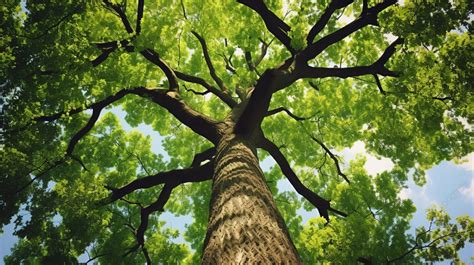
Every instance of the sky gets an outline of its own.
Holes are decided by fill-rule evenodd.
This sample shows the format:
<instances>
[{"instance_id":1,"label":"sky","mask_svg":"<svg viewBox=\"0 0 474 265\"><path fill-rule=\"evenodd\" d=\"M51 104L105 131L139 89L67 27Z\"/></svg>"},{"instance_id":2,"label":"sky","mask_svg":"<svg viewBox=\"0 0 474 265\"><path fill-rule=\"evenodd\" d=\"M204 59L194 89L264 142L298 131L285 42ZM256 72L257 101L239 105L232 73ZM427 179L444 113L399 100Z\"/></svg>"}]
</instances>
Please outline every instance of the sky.
<instances>
[{"instance_id":1,"label":"sky","mask_svg":"<svg viewBox=\"0 0 474 265\"><path fill-rule=\"evenodd\" d=\"M470 153L463 163L457 164L451 161L445 161L427 171L427 183L422 187L417 186L412 180L408 181L408 186L399 193L400 198L410 198L418 208L411 223L413 233L415 227L428 226L428 222L425 217L425 210L434 204L445 208L451 217L468 214L471 218L474 217L474 153ZM388 158L376 157L367 153L363 142L358 141L351 147L336 153L342 157L345 166L358 155L365 155L367 159L365 168L369 174L374 175L393 168L393 164ZM163 138L148 125L142 124L136 128L132 128L124 121L125 112L118 108L114 108L110 110L118 116L124 129L128 131L135 129L152 138L152 151L167 156L161 143ZM18 239L12 235L14 226L12 223L3 228L4 234L0 235L0 265L4 264L3 257L11 253L11 248ZM184 230L186 224L190 224L193 219L189 216L183 216L177 217L165 212L159 218L167 222L166 227ZM464 249L459 252L463 261L469 264L470 258L474 256L474 244L466 244ZM265 171L276 165L272 158L268 158L261 162L261 168ZM303 216L303 223L309 219L318 215L316 210L308 212L303 210L298 212ZM288 180L278 182L278 189L283 190L294 191ZM180 236L175 241L183 244L184 239ZM88 260L87 255L81 255L80 261ZM439 262L438 264L449 264L449 262Z\"/></svg>"}]
</instances>

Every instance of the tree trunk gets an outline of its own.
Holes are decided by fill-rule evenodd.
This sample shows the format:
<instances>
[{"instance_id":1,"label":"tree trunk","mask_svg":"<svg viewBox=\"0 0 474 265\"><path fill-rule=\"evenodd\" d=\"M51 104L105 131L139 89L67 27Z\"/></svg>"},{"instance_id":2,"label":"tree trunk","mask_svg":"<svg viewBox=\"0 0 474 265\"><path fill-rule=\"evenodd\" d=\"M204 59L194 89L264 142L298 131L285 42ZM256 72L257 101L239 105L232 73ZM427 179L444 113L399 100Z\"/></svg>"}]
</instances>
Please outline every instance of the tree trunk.
<instances>
[{"instance_id":1,"label":"tree trunk","mask_svg":"<svg viewBox=\"0 0 474 265\"><path fill-rule=\"evenodd\" d=\"M209 221L202 258L202 264L301 264L300 260L293 243L290 238L286 225L277 209L271 193L264 179L263 173L259 166L255 148L253 144L239 136L231 135L223 138L217 147Z\"/></svg>"}]
</instances>

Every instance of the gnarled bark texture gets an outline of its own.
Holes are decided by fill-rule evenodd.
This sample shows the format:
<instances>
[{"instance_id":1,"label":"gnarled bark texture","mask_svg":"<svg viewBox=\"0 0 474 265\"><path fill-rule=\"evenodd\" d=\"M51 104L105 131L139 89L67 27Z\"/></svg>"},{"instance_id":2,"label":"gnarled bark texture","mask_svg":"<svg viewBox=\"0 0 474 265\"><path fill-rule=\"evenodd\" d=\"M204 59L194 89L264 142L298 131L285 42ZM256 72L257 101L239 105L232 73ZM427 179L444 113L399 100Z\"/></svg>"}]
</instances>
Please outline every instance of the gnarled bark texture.
<instances>
[{"instance_id":1,"label":"gnarled bark texture","mask_svg":"<svg viewBox=\"0 0 474 265\"><path fill-rule=\"evenodd\" d=\"M202 264L301 264L300 260L296 250L290 238L286 225L277 209L271 193L264 179L263 173L259 166L254 145L242 137L233 134L223 137L218 146L216 154L209 222L203 251Z\"/></svg>"}]
</instances>

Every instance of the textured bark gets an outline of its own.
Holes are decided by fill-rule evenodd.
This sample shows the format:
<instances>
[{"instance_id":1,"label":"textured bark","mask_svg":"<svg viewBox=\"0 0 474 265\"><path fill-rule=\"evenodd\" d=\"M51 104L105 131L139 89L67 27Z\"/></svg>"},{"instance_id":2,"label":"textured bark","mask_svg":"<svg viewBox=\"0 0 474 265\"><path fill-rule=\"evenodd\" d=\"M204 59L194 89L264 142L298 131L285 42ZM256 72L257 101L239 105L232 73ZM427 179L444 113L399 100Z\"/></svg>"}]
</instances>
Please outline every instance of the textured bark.
<instances>
[{"instance_id":1,"label":"textured bark","mask_svg":"<svg viewBox=\"0 0 474 265\"><path fill-rule=\"evenodd\" d=\"M231 134L223 138L217 147L209 221L202 258L202 264L301 264L300 260L296 250L291 240L286 226L277 208L259 165L254 146L240 136Z\"/></svg>"}]
</instances>

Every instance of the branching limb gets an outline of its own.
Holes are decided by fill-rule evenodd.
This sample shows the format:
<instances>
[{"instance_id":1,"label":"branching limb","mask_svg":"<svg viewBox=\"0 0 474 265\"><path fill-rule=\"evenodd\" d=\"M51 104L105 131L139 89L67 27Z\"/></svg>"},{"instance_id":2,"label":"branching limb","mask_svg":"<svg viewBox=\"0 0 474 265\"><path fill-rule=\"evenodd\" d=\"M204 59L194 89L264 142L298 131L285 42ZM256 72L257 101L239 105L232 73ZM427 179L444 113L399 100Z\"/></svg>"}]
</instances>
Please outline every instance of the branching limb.
<instances>
[{"instance_id":1,"label":"branching limb","mask_svg":"<svg viewBox=\"0 0 474 265\"><path fill-rule=\"evenodd\" d=\"M322 15L315 25L312 27L308 34L306 39L308 44L311 44L317 35L327 24L333 13L337 10L345 7L352 3L353 3L354 0L332 0L331 2Z\"/></svg>"},{"instance_id":2,"label":"branching limb","mask_svg":"<svg viewBox=\"0 0 474 265\"><path fill-rule=\"evenodd\" d=\"M292 28L282 20L271 11L268 8L262 0L238 0L238 2L252 9L258 13L263 20L267 28L293 55L295 52L291 45L291 39L288 34Z\"/></svg>"},{"instance_id":3,"label":"branching limb","mask_svg":"<svg viewBox=\"0 0 474 265\"><path fill-rule=\"evenodd\" d=\"M230 72L235 75L237 74L237 72L232 62L232 58L234 54L235 53L232 53L228 56L224 53L220 55L223 57L225 64L225 68Z\"/></svg>"},{"instance_id":4,"label":"branching limb","mask_svg":"<svg viewBox=\"0 0 474 265\"><path fill-rule=\"evenodd\" d=\"M394 77L398 75L395 72L391 71L384 66L389 59L396 51L396 45L403 43L403 39L399 38L388 46L387 48L378 60L371 65L367 66L359 66L343 68L326 68L320 67L302 66L297 74L301 78L315 78L336 77L343 78L354 77L371 74L372 75L392 76Z\"/></svg>"},{"instance_id":5,"label":"branching limb","mask_svg":"<svg viewBox=\"0 0 474 265\"><path fill-rule=\"evenodd\" d=\"M274 143L267 139L263 139L260 143L260 147L267 151L275 160L279 166L282 172L287 178L297 192L305 198L318 209L318 211L322 217L324 217L329 223L329 211L333 212L343 217L347 217L347 213L333 209L330 205L330 201L326 200L310 190L302 183L294 172L291 168L289 163L279 149Z\"/></svg>"},{"instance_id":6,"label":"branching limb","mask_svg":"<svg viewBox=\"0 0 474 265\"><path fill-rule=\"evenodd\" d=\"M69 116L80 113L87 109L102 109L106 107L119 100L128 94L133 93L134 90L138 90L138 88L133 88L131 89L123 89L119 91L115 94L104 99L91 104L84 107L80 107L68 110L62 111L52 114L48 115L38 116L32 119L33 122L51 122L59 119L62 117ZM33 123L29 121L27 124L14 131L20 131L25 129Z\"/></svg>"},{"instance_id":7,"label":"branching limb","mask_svg":"<svg viewBox=\"0 0 474 265\"><path fill-rule=\"evenodd\" d=\"M100 110L129 94L134 94L151 100L169 111L174 117L197 133L204 137L212 142L216 142L220 135L217 128L218 126L218 122L205 115L193 110L182 101L177 93L173 91L154 89L150 89L143 87L135 87L137 88L123 89L121 90L114 95L108 97L85 108L78 108L68 111L61 112L47 116L41 116L34 119L37 121L51 121L59 119L63 115L68 114L76 114L88 108Z\"/></svg>"},{"instance_id":8,"label":"branching limb","mask_svg":"<svg viewBox=\"0 0 474 265\"><path fill-rule=\"evenodd\" d=\"M191 31L191 32L198 40L199 41L203 51L203 54L211 76L214 80L220 89L224 92L228 90L221 79L217 76L215 69L210 58L210 57L206 42L203 37L196 32L195 31Z\"/></svg>"},{"instance_id":9,"label":"branching limb","mask_svg":"<svg viewBox=\"0 0 474 265\"><path fill-rule=\"evenodd\" d=\"M45 175L51 170L62 164L66 161L68 157L79 162L84 169L85 165L77 157L73 156L73 152L75 147L79 140L83 138L94 126L100 114L101 108L97 107L98 108L94 108L93 113L86 125L82 128L70 139L66 152L63 157L57 160L44 170L37 174L27 183L15 192L17 193L21 192L38 179L42 178Z\"/></svg>"},{"instance_id":10,"label":"branching limb","mask_svg":"<svg viewBox=\"0 0 474 265\"><path fill-rule=\"evenodd\" d=\"M370 24L377 24L377 15L384 10L392 5L396 4L398 0L384 0L384 1L370 8L368 8L366 13L357 19L340 29L328 35L309 45L299 54L299 58L302 62L306 62L314 58L328 47L331 45L340 41L354 32Z\"/></svg>"},{"instance_id":11,"label":"branching limb","mask_svg":"<svg viewBox=\"0 0 474 265\"><path fill-rule=\"evenodd\" d=\"M148 206L141 209L141 222L137 230L136 236L139 245L142 246L144 245L144 234L147 228L148 224L148 218L151 213L158 211L162 212L164 210L164 206L169 199L172 191L175 186L170 184L165 184L157 200Z\"/></svg>"},{"instance_id":12,"label":"branching limb","mask_svg":"<svg viewBox=\"0 0 474 265\"><path fill-rule=\"evenodd\" d=\"M203 79L199 77L193 76L176 70L174 71L177 77L178 78L184 81L201 85L202 86L215 95L220 99L227 105L232 108L238 104L235 101L229 94L225 93L211 85Z\"/></svg>"},{"instance_id":13,"label":"branching limb","mask_svg":"<svg viewBox=\"0 0 474 265\"><path fill-rule=\"evenodd\" d=\"M35 174L35 176L27 183L16 191L16 193L19 193L26 189L29 186L35 181L38 179L42 178L45 175L50 171L62 164L66 161L66 157L62 157L51 164L44 170L39 173Z\"/></svg>"},{"instance_id":14,"label":"branching limb","mask_svg":"<svg viewBox=\"0 0 474 265\"><path fill-rule=\"evenodd\" d=\"M256 59L254 63L255 67L256 68L262 61L265 57L268 51L269 46L270 46L273 41L273 39L269 42L268 43L264 40L260 38L259 39L261 43L261 51L260 56Z\"/></svg>"},{"instance_id":15,"label":"branching limb","mask_svg":"<svg viewBox=\"0 0 474 265\"><path fill-rule=\"evenodd\" d=\"M169 90L172 91L178 91L179 87L177 80L176 74L174 72L167 64L167 63L160 58L159 54L152 49L146 49L140 52L147 60L148 60L159 67L165 74L168 80L169 84Z\"/></svg>"},{"instance_id":16,"label":"branching limb","mask_svg":"<svg viewBox=\"0 0 474 265\"><path fill-rule=\"evenodd\" d=\"M297 121L301 121L306 120L309 118L300 117L292 113L291 111L284 107L280 107L275 109L274 109L267 112L265 116L267 117L281 112L284 112Z\"/></svg>"},{"instance_id":17,"label":"branching limb","mask_svg":"<svg viewBox=\"0 0 474 265\"><path fill-rule=\"evenodd\" d=\"M311 134L311 139L316 142L321 146L334 162L335 165L339 176L341 176L346 182L350 184L350 182L346 175L343 173L340 167L339 162L337 158L324 143L313 136Z\"/></svg>"},{"instance_id":18,"label":"branching limb","mask_svg":"<svg viewBox=\"0 0 474 265\"><path fill-rule=\"evenodd\" d=\"M432 247L435 243L445 238L451 237L457 235L471 232L469 231L461 231L459 232L454 232L443 234L440 235L432 240L428 244L422 245L421 246L418 242L418 237L419 239L420 235L418 235L415 241L416 243L411 248L401 255L400 256L390 260L388 260L386 264L391 264L404 259L406 256L410 254L416 250L421 250L423 249ZM422 233L423 235L431 231L429 230L428 230L424 232L426 233Z\"/></svg>"},{"instance_id":19,"label":"branching limb","mask_svg":"<svg viewBox=\"0 0 474 265\"><path fill-rule=\"evenodd\" d=\"M172 186L176 186L183 183L192 182L200 182L208 180L212 178L213 164L212 162L200 166L183 169L179 169L163 172L157 173L157 174L137 179L126 185L120 188L114 188L106 187L112 191L111 197L107 199L107 203L113 202L139 189L143 189L151 187L162 184L167 184Z\"/></svg>"}]
</instances>

